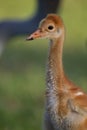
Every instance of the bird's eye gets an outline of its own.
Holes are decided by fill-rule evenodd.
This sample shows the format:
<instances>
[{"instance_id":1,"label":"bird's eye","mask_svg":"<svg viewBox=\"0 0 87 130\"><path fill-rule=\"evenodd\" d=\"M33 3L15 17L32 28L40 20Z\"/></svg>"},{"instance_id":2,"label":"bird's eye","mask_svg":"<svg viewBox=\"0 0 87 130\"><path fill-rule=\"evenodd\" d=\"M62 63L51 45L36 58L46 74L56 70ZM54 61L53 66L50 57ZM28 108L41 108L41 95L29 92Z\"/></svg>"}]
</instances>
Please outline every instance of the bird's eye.
<instances>
[{"instance_id":1,"label":"bird's eye","mask_svg":"<svg viewBox=\"0 0 87 130\"><path fill-rule=\"evenodd\" d=\"M49 30L53 30L54 28L54 26L50 25L48 27Z\"/></svg>"}]
</instances>

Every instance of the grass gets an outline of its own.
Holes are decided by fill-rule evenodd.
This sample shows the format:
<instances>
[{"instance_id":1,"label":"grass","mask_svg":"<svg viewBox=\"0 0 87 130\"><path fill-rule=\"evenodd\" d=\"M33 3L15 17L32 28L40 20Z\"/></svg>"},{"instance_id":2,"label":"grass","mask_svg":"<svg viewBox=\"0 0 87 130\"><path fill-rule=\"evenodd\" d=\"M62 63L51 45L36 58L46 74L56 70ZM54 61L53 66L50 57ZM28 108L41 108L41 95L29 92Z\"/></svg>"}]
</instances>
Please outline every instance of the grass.
<instances>
[{"instance_id":1,"label":"grass","mask_svg":"<svg viewBox=\"0 0 87 130\"><path fill-rule=\"evenodd\" d=\"M17 37L19 38L12 39L9 43L7 47L0 60L0 130L29 130L27 129L33 130L37 129L40 130L42 125L42 121L44 109L44 102L45 80L45 67L47 54L48 42L47 40L38 40L28 43L24 42L25 37ZM82 0L77 1L73 0L65 0L63 4L62 3L62 8L60 12L60 14L63 18L66 26L66 38L64 46L64 55L63 59L64 63L64 67L67 74L75 83L83 87L85 92L86 90L87 92L87 68L87 47L86 43L87 39L87 27L86 22L87 24L86 9L87 2L86 0L82 1ZM26 0L21 2L16 0L17 1L8 1L4 0L0 2L0 16L1 20L8 18L20 18L25 19L28 15L32 16L36 8L36 5L35 0L32 0L30 5L29 0ZM33 7L34 9L31 8Z\"/></svg>"}]
</instances>

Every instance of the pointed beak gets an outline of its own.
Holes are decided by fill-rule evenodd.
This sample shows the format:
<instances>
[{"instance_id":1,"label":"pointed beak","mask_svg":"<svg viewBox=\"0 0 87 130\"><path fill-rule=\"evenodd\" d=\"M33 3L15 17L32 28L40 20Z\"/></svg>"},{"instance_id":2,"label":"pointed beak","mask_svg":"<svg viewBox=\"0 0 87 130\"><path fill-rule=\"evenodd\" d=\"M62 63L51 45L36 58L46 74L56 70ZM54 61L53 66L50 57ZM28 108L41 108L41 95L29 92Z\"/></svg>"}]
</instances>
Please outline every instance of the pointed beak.
<instances>
[{"instance_id":1,"label":"pointed beak","mask_svg":"<svg viewBox=\"0 0 87 130\"><path fill-rule=\"evenodd\" d=\"M38 30L37 30L26 38L26 40L33 40L41 37L41 32L39 28Z\"/></svg>"}]
</instances>

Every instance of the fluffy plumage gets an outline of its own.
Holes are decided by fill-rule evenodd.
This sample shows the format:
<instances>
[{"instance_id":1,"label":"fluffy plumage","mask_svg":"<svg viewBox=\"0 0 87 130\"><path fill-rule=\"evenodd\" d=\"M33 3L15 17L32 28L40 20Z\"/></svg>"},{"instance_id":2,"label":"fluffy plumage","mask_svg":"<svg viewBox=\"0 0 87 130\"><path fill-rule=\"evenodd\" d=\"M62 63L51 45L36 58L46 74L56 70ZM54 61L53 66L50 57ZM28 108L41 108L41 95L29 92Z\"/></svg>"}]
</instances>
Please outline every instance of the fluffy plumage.
<instances>
[{"instance_id":1,"label":"fluffy plumage","mask_svg":"<svg viewBox=\"0 0 87 130\"><path fill-rule=\"evenodd\" d=\"M45 120L44 129L47 130L87 130L87 95L77 86L68 79L64 71L62 61L62 54L64 39L65 35L65 31L63 22L60 16L58 16L54 14L48 14L46 18L43 19L40 23L39 27L36 32L35 32L28 37L27 40L31 40L39 38L48 38L50 41L50 48L48 57L47 74L46 81L47 85L46 92L46 105L45 109L46 113L45 116Z\"/></svg>"}]
</instances>

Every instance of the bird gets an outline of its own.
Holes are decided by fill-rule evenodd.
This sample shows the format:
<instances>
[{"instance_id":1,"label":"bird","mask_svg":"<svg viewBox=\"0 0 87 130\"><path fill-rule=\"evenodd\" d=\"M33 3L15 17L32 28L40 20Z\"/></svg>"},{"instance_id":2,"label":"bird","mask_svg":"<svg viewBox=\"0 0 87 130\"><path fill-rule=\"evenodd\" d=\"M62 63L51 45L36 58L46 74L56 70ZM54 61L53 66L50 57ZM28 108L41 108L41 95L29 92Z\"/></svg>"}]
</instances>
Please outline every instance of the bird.
<instances>
[{"instance_id":1,"label":"bird","mask_svg":"<svg viewBox=\"0 0 87 130\"><path fill-rule=\"evenodd\" d=\"M26 40L31 41L31 40L40 39L49 39L49 49L47 65L46 76L46 88L45 97L46 95L44 118L44 130L87 130L87 94L78 86L71 81L65 73L63 63L63 47L65 36L65 26L61 16L60 16L56 14L47 14L47 16L43 19L41 21L36 31L31 34L27 36Z\"/></svg>"}]
</instances>

